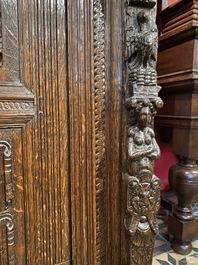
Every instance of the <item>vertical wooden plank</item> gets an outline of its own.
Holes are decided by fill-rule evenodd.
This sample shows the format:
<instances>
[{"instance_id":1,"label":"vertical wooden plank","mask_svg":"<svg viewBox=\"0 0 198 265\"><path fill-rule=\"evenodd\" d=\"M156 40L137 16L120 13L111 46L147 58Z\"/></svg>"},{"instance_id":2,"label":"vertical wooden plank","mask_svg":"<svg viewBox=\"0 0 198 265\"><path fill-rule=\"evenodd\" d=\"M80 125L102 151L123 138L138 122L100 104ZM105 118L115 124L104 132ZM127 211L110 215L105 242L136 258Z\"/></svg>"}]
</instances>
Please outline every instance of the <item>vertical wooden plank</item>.
<instances>
[{"instance_id":1,"label":"vertical wooden plank","mask_svg":"<svg viewBox=\"0 0 198 265\"><path fill-rule=\"evenodd\" d=\"M96 206L95 167L95 137L94 122L95 118L94 101L94 80L93 69L94 65L93 54L93 1L87 0L88 1L77 0L67 2L68 44L68 65L69 81L70 123L70 159L71 181L71 204L72 226L72 259L74 264L96 264Z\"/></svg>"},{"instance_id":2,"label":"vertical wooden plank","mask_svg":"<svg viewBox=\"0 0 198 265\"><path fill-rule=\"evenodd\" d=\"M109 196L108 200L109 202L108 209L109 217L108 250L108 264L121 264L121 197L122 199L121 192L121 160L122 162L121 149L122 144L121 137L122 134L121 129L122 101L122 74L123 70L122 68L123 64L122 59L122 17L123 1L111 1L108 7L108 12L107 23L109 26L109 30L107 34L108 56L108 64L109 70L107 78L108 82L107 101L107 111L108 127L107 131L108 133L107 148L108 152L107 154L108 158L107 162L108 168L108 177L109 181L108 186Z\"/></svg>"},{"instance_id":3,"label":"vertical wooden plank","mask_svg":"<svg viewBox=\"0 0 198 265\"><path fill-rule=\"evenodd\" d=\"M19 0L20 24L21 57L22 81L35 93L35 107L36 111L33 123L28 123L23 131L24 139L23 146L25 159L24 160L25 187L26 197L25 201L27 226L26 224L27 264L70 264L71 260L70 247L70 216L69 203L70 199L69 190L70 175L69 170L68 117L68 108L67 68L66 19L66 12L65 1L61 0L48 0L44 1L36 0L30 2Z\"/></svg>"}]
</instances>

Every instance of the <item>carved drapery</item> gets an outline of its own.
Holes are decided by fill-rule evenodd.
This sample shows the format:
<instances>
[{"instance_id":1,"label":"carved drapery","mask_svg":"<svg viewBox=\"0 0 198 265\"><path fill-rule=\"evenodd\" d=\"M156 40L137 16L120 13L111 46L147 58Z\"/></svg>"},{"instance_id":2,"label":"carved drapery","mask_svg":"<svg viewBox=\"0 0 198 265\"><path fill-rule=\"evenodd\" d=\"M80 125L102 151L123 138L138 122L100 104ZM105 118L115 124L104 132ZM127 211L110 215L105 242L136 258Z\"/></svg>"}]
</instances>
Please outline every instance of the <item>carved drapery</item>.
<instances>
[{"instance_id":1,"label":"carved drapery","mask_svg":"<svg viewBox=\"0 0 198 265\"><path fill-rule=\"evenodd\" d=\"M123 176L126 188L127 197L126 208L126 213L124 218L124 222L128 237L129 248L130 264L151 264L155 237L158 231L157 221L155 216L160 206L160 181L154 174L154 161L159 158L160 154L159 148L155 139L155 134L153 128L153 122L157 108L162 107L163 103L158 96L160 88L157 84L157 79L156 68L158 36L157 28L155 23L156 5L156 1L130 0L126 2L125 15L125 54L126 92L126 98L125 103L127 111L127 144L126 165L125 172Z\"/></svg>"}]
</instances>

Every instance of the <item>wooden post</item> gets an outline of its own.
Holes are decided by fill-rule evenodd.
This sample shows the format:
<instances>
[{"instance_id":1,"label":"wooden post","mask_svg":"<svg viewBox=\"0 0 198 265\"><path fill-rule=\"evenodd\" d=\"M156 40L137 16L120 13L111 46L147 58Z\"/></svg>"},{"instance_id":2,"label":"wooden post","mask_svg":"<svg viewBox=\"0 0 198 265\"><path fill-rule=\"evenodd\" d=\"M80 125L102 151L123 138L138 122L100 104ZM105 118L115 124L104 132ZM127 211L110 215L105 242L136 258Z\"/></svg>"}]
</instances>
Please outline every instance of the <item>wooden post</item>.
<instances>
[{"instance_id":1,"label":"wooden post","mask_svg":"<svg viewBox=\"0 0 198 265\"><path fill-rule=\"evenodd\" d=\"M127 144L126 165L124 171L123 177L126 195L126 212L124 220L125 227L127 231L130 264L151 264L155 237L158 231L157 221L155 216L160 206L160 181L154 174L154 161L160 157L160 151L155 139L155 134L153 130L153 123L156 109L163 106L163 102L158 96L160 88L157 84L156 66L158 42L158 34L155 22L156 14L156 1L152 0L148 1L129 0L126 5L125 10L125 60L126 94L125 103L127 111L126 120Z\"/></svg>"}]
</instances>

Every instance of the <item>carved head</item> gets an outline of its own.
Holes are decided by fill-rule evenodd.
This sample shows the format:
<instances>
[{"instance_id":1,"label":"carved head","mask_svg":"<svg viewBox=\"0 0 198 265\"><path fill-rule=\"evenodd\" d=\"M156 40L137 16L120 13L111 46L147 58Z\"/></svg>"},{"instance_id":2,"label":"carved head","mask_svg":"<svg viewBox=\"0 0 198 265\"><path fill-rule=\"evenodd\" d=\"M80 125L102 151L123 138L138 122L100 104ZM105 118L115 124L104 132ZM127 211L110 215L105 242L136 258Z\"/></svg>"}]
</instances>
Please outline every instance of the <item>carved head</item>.
<instances>
[{"instance_id":1,"label":"carved head","mask_svg":"<svg viewBox=\"0 0 198 265\"><path fill-rule=\"evenodd\" d=\"M139 24L144 24L148 23L149 19L149 15L143 10L142 10L138 13L137 18Z\"/></svg>"},{"instance_id":2,"label":"carved head","mask_svg":"<svg viewBox=\"0 0 198 265\"><path fill-rule=\"evenodd\" d=\"M152 116L150 108L147 105L146 107L142 107L138 115L138 119L137 121L139 126L143 127L144 128L150 125L152 121Z\"/></svg>"}]
</instances>

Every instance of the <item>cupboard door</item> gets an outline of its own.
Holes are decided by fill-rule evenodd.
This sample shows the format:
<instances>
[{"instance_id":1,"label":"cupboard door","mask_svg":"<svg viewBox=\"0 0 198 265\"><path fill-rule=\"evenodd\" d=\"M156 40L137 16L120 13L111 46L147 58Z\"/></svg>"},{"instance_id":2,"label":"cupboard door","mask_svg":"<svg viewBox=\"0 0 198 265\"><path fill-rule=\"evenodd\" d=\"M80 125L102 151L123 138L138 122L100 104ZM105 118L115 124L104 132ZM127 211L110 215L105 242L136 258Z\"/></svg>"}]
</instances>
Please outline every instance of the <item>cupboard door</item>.
<instances>
[{"instance_id":1,"label":"cupboard door","mask_svg":"<svg viewBox=\"0 0 198 265\"><path fill-rule=\"evenodd\" d=\"M65 1L58 0L51 1L1 0L1 39L0 94L0 186L1 191L0 222L1 235L0 249L0 264L4 265L9 264L39 264L71 264L70 215L69 174L68 99L66 72L67 64L67 51L65 22L66 12Z\"/></svg>"},{"instance_id":2,"label":"cupboard door","mask_svg":"<svg viewBox=\"0 0 198 265\"><path fill-rule=\"evenodd\" d=\"M122 128L121 124L122 98L122 2L118 0L112 1L90 0L1 0L0 5L0 143L0 234L0 265L100 265L120 265L124 246L121 252L122 221L121 214L121 144Z\"/></svg>"}]
</instances>

